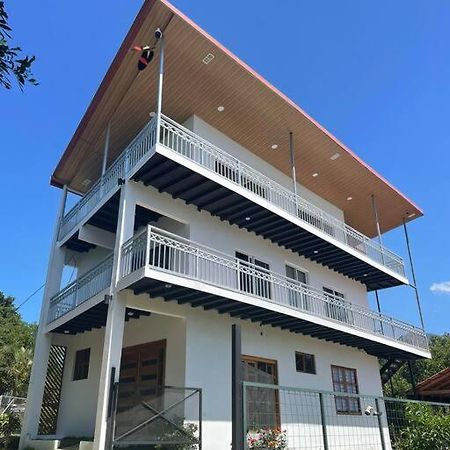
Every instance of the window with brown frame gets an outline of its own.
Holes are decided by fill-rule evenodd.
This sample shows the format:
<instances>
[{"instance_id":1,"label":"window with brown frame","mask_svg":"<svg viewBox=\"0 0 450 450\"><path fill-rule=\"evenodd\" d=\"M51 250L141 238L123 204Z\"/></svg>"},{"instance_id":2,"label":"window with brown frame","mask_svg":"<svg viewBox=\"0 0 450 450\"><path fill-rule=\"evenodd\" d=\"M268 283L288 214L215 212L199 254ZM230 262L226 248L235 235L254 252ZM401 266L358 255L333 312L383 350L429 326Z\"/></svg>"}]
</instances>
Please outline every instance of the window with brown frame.
<instances>
[{"instance_id":1,"label":"window with brown frame","mask_svg":"<svg viewBox=\"0 0 450 450\"><path fill-rule=\"evenodd\" d=\"M73 379L74 381L79 380L87 379L88 377L89 370L90 352L90 348L86 348L88 349L79 350L76 352L74 368Z\"/></svg>"},{"instance_id":2,"label":"window with brown frame","mask_svg":"<svg viewBox=\"0 0 450 450\"><path fill-rule=\"evenodd\" d=\"M295 356L296 370L298 372L310 374L316 374L315 360L315 356L312 354L308 354L300 352L295 352Z\"/></svg>"},{"instance_id":3,"label":"window with brown frame","mask_svg":"<svg viewBox=\"0 0 450 450\"><path fill-rule=\"evenodd\" d=\"M333 386L334 393L344 393L359 394L356 369L341 367L332 365L331 367ZM360 401L358 397L350 397L342 395L336 395L335 398L336 412L339 414L361 415L361 410Z\"/></svg>"}]
</instances>

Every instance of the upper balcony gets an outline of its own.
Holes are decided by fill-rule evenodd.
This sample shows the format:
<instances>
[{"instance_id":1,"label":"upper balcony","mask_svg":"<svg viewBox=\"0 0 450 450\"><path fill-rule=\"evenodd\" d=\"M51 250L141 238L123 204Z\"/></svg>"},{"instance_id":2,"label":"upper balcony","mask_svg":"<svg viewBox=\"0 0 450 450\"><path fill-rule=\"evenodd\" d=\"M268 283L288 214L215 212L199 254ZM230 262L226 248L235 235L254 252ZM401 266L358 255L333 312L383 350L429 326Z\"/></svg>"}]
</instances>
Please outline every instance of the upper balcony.
<instances>
[{"instance_id":1,"label":"upper balcony","mask_svg":"<svg viewBox=\"0 0 450 450\"><path fill-rule=\"evenodd\" d=\"M72 238L83 224L90 223L100 227L114 229L110 222L114 222L113 197L120 187L120 180L130 178L182 199L221 218L264 237L295 252L365 284L371 290L407 283L403 260L391 251L310 202L292 192L270 178L167 117L161 116L159 134L155 116L88 192L63 218L59 232L60 244Z\"/></svg>"},{"instance_id":2,"label":"upper balcony","mask_svg":"<svg viewBox=\"0 0 450 450\"><path fill-rule=\"evenodd\" d=\"M270 270L254 265L156 227L148 226L123 245L120 258L120 278L118 289L133 289L136 294L148 293L152 297L160 297L207 310L215 309L220 313L255 321L338 343L360 348L371 354L382 357L428 356L427 338L423 330L341 298L328 294ZM101 320L96 315L103 314L98 309L87 311L98 304L103 304L101 293L110 283L112 261L110 257L53 297L50 308L49 326L53 329L77 332L105 322L106 312ZM64 322L71 320L69 325Z\"/></svg>"}]
</instances>

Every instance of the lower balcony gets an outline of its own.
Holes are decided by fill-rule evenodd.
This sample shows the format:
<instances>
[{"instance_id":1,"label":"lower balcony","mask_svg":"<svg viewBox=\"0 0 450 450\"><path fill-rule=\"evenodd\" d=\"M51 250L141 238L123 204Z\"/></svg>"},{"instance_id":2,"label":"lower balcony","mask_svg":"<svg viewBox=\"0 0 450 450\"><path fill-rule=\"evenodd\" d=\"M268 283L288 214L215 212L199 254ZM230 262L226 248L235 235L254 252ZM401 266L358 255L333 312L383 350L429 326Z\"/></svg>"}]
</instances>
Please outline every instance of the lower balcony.
<instances>
[{"instance_id":1,"label":"lower balcony","mask_svg":"<svg viewBox=\"0 0 450 450\"><path fill-rule=\"evenodd\" d=\"M248 263L155 227L149 226L122 246L119 289L132 288L135 294L147 293L152 297L160 297L207 310L215 310L221 313L270 325L365 350L369 354L381 357L429 357L428 343L425 332L421 329L326 293L269 270Z\"/></svg>"}]
</instances>

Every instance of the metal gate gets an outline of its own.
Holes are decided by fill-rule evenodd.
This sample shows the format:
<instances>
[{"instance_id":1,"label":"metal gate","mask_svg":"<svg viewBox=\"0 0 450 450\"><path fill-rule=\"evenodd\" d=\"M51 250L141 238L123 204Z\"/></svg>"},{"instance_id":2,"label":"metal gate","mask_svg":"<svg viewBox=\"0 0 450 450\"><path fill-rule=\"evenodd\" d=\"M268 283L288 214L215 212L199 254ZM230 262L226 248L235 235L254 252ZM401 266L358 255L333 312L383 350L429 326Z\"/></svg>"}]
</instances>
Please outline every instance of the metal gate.
<instances>
[{"instance_id":1,"label":"metal gate","mask_svg":"<svg viewBox=\"0 0 450 450\"><path fill-rule=\"evenodd\" d=\"M202 450L202 394L201 389L184 387L158 386L147 389L138 396L130 396L130 391L126 383L118 383L113 384L111 397L110 431L111 435L110 448L131 447L136 448L141 446L147 449L158 448L170 450L174 448L183 448L191 450ZM126 406L119 407L120 399L127 396L127 401L121 404Z\"/></svg>"}]
</instances>

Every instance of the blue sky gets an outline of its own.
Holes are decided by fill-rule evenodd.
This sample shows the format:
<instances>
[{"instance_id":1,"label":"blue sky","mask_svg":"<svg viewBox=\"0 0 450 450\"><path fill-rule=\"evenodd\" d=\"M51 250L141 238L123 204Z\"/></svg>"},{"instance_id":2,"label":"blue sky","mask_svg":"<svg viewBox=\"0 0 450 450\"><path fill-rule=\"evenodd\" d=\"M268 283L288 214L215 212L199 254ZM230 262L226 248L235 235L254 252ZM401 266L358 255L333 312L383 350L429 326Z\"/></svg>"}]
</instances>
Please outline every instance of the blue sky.
<instances>
[{"instance_id":1,"label":"blue sky","mask_svg":"<svg viewBox=\"0 0 450 450\"><path fill-rule=\"evenodd\" d=\"M425 2L418 0L377 1L289 0L278 2L262 0L215 2L204 0L173 0L175 5L291 98L424 209L426 215L411 224L410 231L427 330L436 333L450 331L450 285L431 291L430 286L450 280L450 242L447 237L450 220L449 196L450 190L450 135L448 131L450 119L450 4L447 0ZM74 2L6 0L16 42L36 55L35 74L41 84L38 88L29 87L25 92L0 90L1 118L0 124L2 165L0 239L2 262L0 289L21 302L44 282L50 241L60 191L49 186L49 177L142 2L135 0L119 1L103 0ZM412 289L404 287L381 291L380 296L384 312L414 323L419 323ZM400 229L386 235L385 244L406 258L406 246ZM26 320L37 321L41 297L39 293L20 310Z\"/></svg>"}]
</instances>

